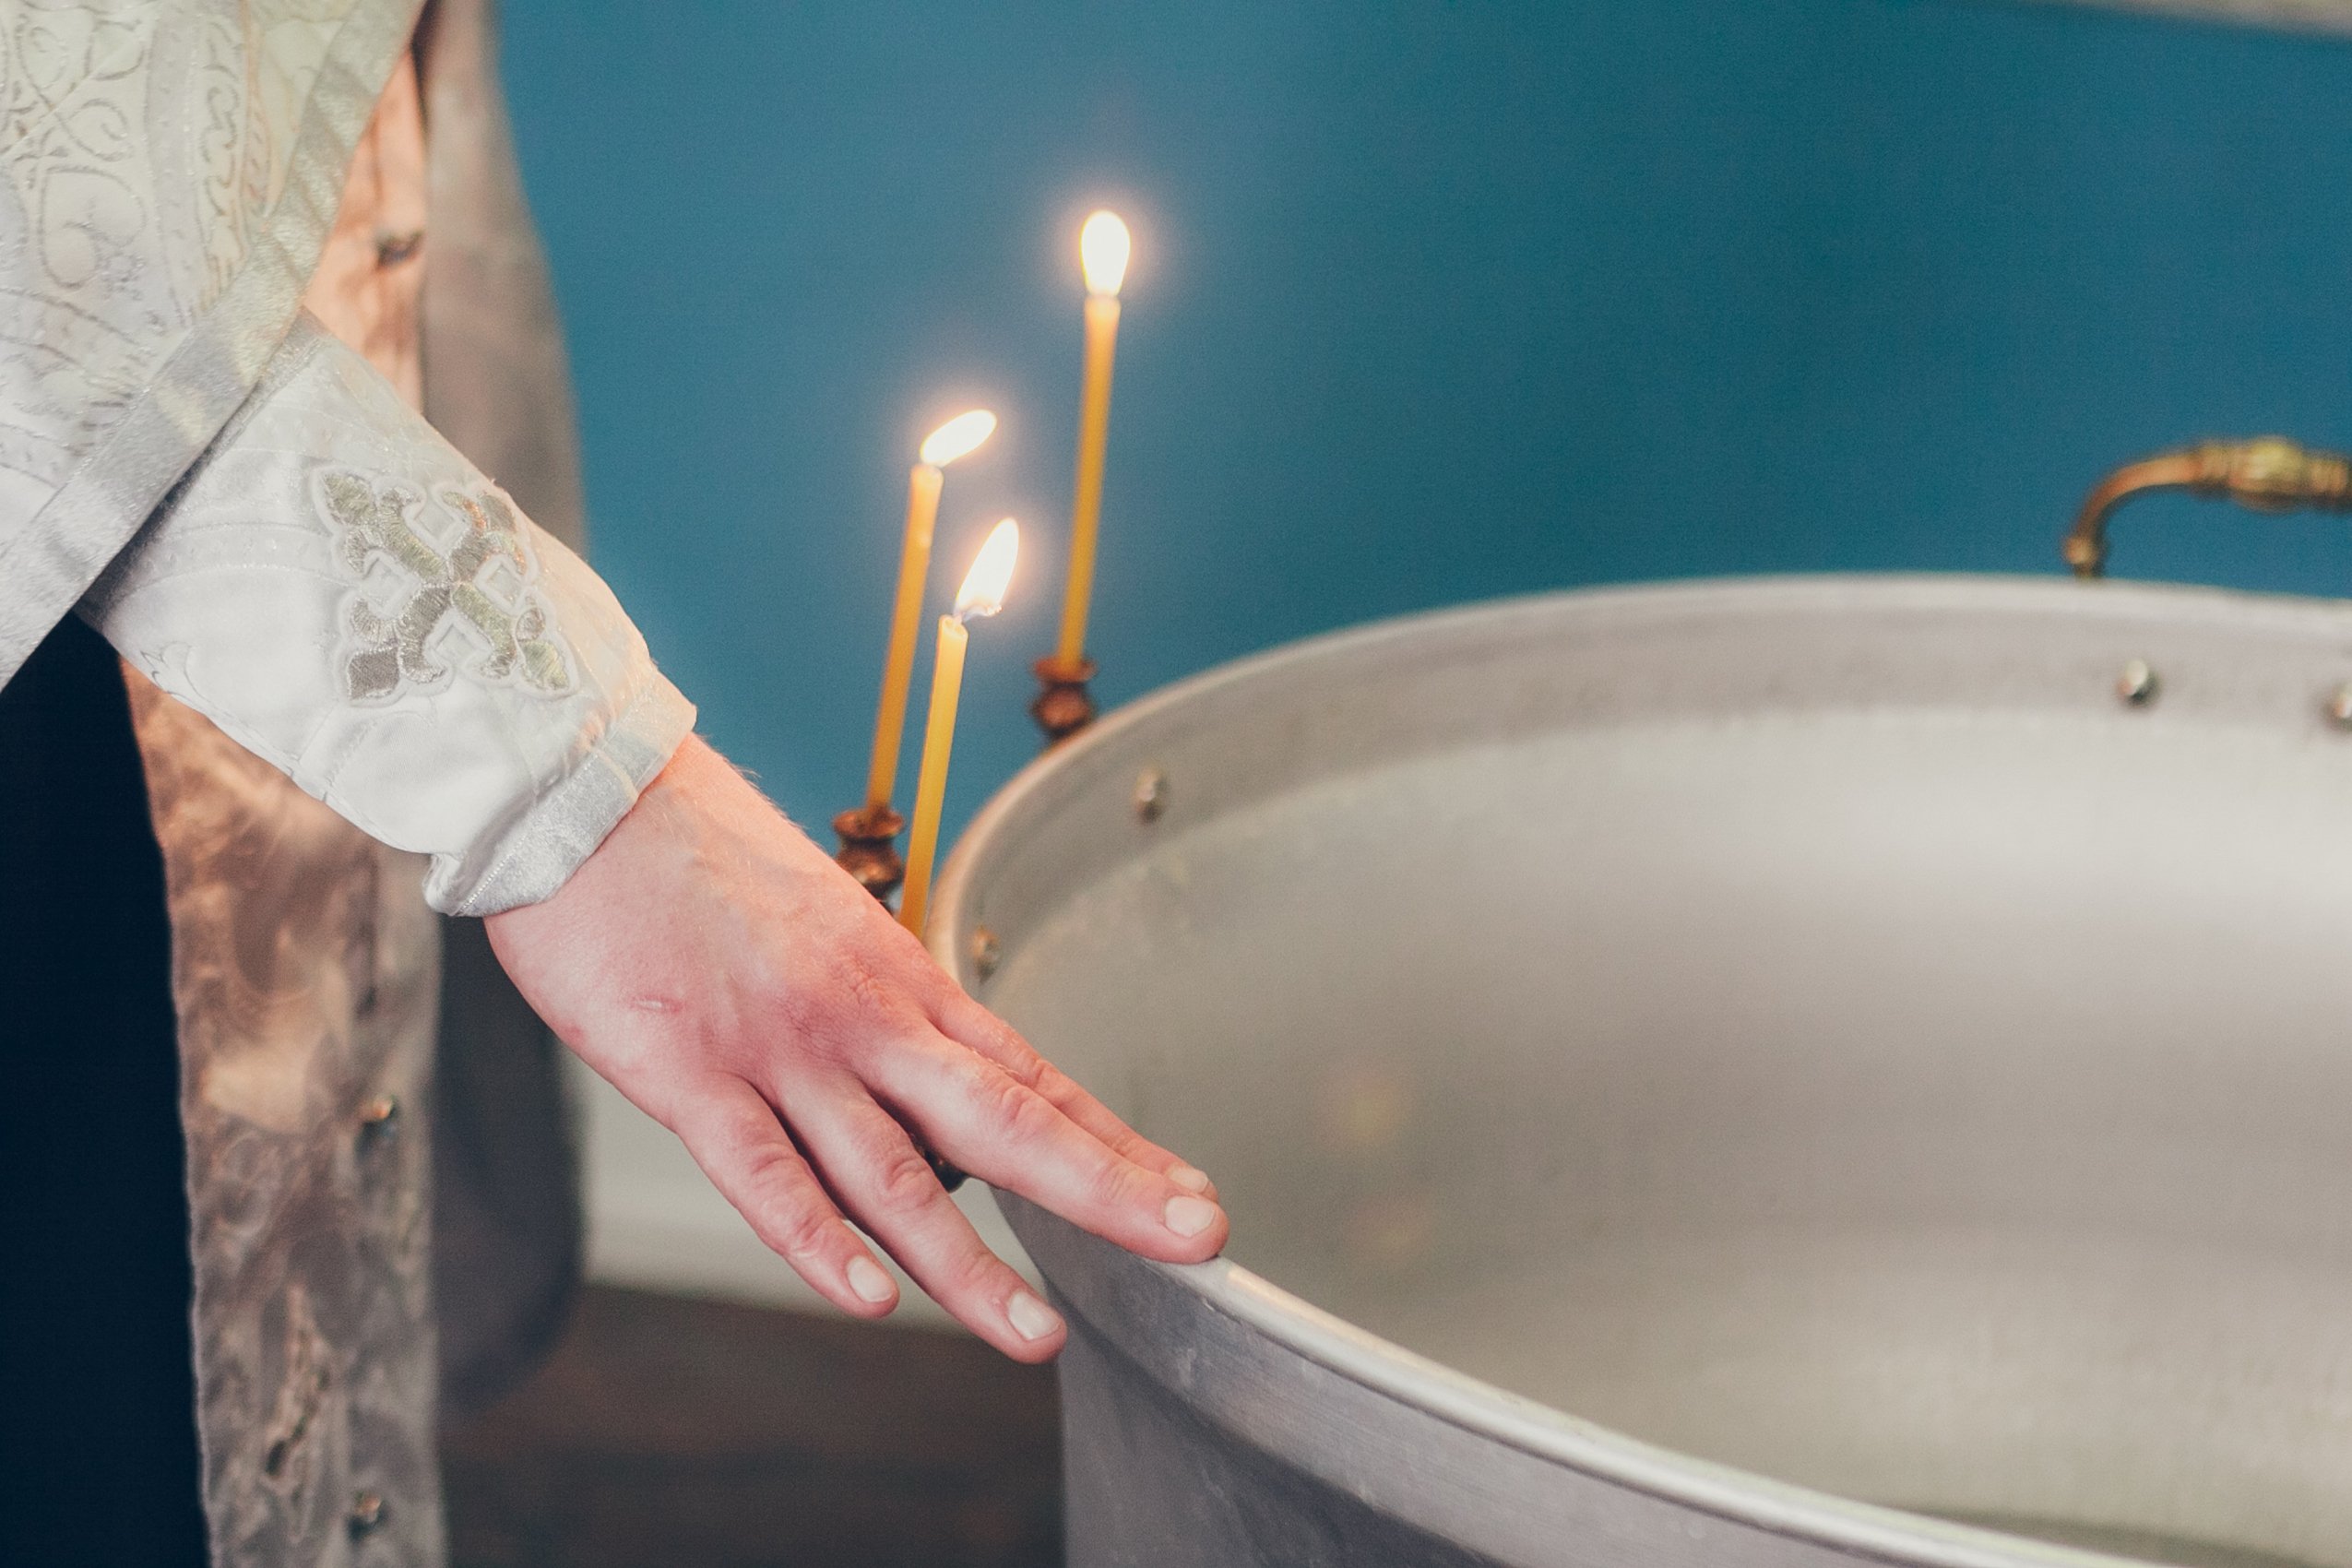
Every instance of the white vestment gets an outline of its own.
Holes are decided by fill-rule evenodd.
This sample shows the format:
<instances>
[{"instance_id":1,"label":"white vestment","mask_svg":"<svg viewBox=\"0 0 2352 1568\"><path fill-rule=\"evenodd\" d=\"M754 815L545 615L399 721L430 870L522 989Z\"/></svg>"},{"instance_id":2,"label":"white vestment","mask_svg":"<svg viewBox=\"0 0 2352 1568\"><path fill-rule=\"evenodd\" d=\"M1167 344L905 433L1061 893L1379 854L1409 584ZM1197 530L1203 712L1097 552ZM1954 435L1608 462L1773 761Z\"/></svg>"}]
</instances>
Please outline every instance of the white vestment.
<instances>
[{"instance_id":1,"label":"white vestment","mask_svg":"<svg viewBox=\"0 0 2352 1568\"><path fill-rule=\"evenodd\" d=\"M435 1461L429 1159L439 942L418 885L445 911L478 915L548 897L593 849L688 732L694 718L600 581L458 449L576 518L560 344L505 143L480 0L445 0L422 38L433 185L420 417L362 354L299 315L370 115L409 49L421 0L0 0L0 683L77 607L125 658L170 897L196 1267L197 1381L206 1503L216 1562L433 1563L442 1551ZM477 1136L465 1165L495 1165L492 1140ZM482 1224L520 1223L476 1194Z\"/></svg>"}]
</instances>

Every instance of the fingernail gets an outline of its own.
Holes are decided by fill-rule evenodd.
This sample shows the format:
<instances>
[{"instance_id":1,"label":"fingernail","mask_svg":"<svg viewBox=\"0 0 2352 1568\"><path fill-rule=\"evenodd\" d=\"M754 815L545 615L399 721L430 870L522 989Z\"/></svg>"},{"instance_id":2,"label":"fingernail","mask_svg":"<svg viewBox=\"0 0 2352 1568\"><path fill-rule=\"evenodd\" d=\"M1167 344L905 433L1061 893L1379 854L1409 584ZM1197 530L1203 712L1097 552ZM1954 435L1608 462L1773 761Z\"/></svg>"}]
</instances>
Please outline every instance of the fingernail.
<instances>
[{"instance_id":1,"label":"fingernail","mask_svg":"<svg viewBox=\"0 0 2352 1568\"><path fill-rule=\"evenodd\" d=\"M1006 1315L1014 1328L1026 1339L1033 1341L1048 1337L1062 1326L1059 1316L1035 1295L1026 1290L1016 1291L1007 1302Z\"/></svg>"},{"instance_id":2,"label":"fingernail","mask_svg":"<svg viewBox=\"0 0 2352 1568\"><path fill-rule=\"evenodd\" d=\"M1188 1165L1179 1165L1165 1173L1170 1182L1195 1194L1206 1192L1210 1184L1210 1180L1206 1172Z\"/></svg>"},{"instance_id":3,"label":"fingernail","mask_svg":"<svg viewBox=\"0 0 2352 1568\"><path fill-rule=\"evenodd\" d=\"M1193 1237L1204 1232L1216 1222L1218 1211L1216 1206L1201 1198L1189 1196L1176 1196L1168 1200L1164 1210L1165 1223L1170 1230L1181 1237Z\"/></svg>"},{"instance_id":4,"label":"fingernail","mask_svg":"<svg viewBox=\"0 0 2352 1568\"><path fill-rule=\"evenodd\" d=\"M850 1261L846 1271L847 1280L853 1292L862 1300L871 1303L879 1303L890 1300L895 1292L893 1283L885 1271L869 1258L861 1256Z\"/></svg>"}]
</instances>

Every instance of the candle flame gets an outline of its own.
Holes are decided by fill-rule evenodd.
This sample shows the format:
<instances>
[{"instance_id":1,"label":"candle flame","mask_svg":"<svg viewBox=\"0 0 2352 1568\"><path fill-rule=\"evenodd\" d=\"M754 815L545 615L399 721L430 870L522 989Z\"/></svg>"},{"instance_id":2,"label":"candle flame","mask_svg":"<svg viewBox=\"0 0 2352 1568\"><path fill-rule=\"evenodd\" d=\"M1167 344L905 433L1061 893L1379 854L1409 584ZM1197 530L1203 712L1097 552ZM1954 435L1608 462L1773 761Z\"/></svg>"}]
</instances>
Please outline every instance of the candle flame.
<instances>
[{"instance_id":1,"label":"candle flame","mask_svg":"<svg viewBox=\"0 0 2352 1568\"><path fill-rule=\"evenodd\" d=\"M985 443L996 429L997 418L992 411L983 409L969 410L948 421L926 437L920 450L920 461L932 466L944 467L970 453Z\"/></svg>"},{"instance_id":2,"label":"candle flame","mask_svg":"<svg viewBox=\"0 0 2352 1568\"><path fill-rule=\"evenodd\" d=\"M995 615L1001 611L1017 557L1019 538L1016 520L1007 517L998 523L988 537L957 592L955 613L959 621Z\"/></svg>"},{"instance_id":3,"label":"candle flame","mask_svg":"<svg viewBox=\"0 0 2352 1568\"><path fill-rule=\"evenodd\" d=\"M1083 271L1089 293L1103 297L1118 296L1131 255L1131 236L1120 217L1106 209L1091 213L1081 229L1080 244Z\"/></svg>"}]
</instances>

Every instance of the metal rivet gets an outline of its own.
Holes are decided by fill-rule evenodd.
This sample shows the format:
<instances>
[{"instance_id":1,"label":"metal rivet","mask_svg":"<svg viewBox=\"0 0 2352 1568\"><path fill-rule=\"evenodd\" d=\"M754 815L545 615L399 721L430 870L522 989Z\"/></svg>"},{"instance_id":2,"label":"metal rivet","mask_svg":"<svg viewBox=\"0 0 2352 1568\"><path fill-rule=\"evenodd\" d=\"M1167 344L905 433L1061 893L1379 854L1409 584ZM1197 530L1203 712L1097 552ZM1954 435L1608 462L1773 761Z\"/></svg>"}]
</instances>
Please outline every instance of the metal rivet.
<instances>
[{"instance_id":1,"label":"metal rivet","mask_svg":"<svg viewBox=\"0 0 2352 1568\"><path fill-rule=\"evenodd\" d=\"M1139 820L1147 824L1154 822L1163 814L1167 802L1168 782L1166 775L1158 768L1146 768L1138 775L1133 797L1134 808Z\"/></svg>"},{"instance_id":2,"label":"metal rivet","mask_svg":"<svg viewBox=\"0 0 2352 1568\"><path fill-rule=\"evenodd\" d=\"M359 1111L358 1119L363 1134L387 1134L395 1128L400 1107L396 1097L387 1094L380 1096L365 1103Z\"/></svg>"},{"instance_id":3,"label":"metal rivet","mask_svg":"<svg viewBox=\"0 0 2352 1568\"><path fill-rule=\"evenodd\" d=\"M361 1538L371 1534L382 1526L386 1516L387 1507L382 1496L371 1491L362 1491L355 1495L348 1517L349 1531L353 1538Z\"/></svg>"},{"instance_id":4,"label":"metal rivet","mask_svg":"<svg viewBox=\"0 0 2352 1568\"><path fill-rule=\"evenodd\" d=\"M2133 659L2124 666L2116 683L2117 695L2126 704L2136 707L2147 705L2155 699L2160 687L2156 674L2144 659Z\"/></svg>"},{"instance_id":5,"label":"metal rivet","mask_svg":"<svg viewBox=\"0 0 2352 1568\"><path fill-rule=\"evenodd\" d=\"M2352 730L2352 682L2338 687L2324 705L2323 711L2328 719L2340 729Z\"/></svg>"},{"instance_id":6,"label":"metal rivet","mask_svg":"<svg viewBox=\"0 0 2352 1568\"><path fill-rule=\"evenodd\" d=\"M970 940L970 958L978 978L984 980L992 977L1001 963L1001 949L995 935L987 928L983 926L974 928Z\"/></svg>"}]
</instances>

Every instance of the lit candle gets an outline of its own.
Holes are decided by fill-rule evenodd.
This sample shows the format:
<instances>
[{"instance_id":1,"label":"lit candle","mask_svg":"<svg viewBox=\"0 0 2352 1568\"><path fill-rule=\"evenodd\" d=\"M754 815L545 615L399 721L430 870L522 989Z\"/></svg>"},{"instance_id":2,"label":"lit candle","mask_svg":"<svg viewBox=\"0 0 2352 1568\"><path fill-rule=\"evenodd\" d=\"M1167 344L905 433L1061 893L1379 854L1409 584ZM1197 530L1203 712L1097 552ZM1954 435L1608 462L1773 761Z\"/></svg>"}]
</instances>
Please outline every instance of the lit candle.
<instances>
[{"instance_id":1,"label":"lit candle","mask_svg":"<svg viewBox=\"0 0 2352 1568\"><path fill-rule=\"evenodd\" d=\"M912 469L896 599L872 752L866 799L868 814L885 812L894 790L934 526L946 465L974 451L991 436L997 422L992 411L975 410L954 418L930 434L921 447L918 463Z\"/></svg>"},{"instance_id":2,"label":"lit candle","mask_svg":"<svg viewBox=\"0 0 2352 1568\"><path fill-rule=\"evenodd\" d=\"M921 761L899 919L904 926L919 936L923 933L968 636L965 624L969 618L992 616L1000 612L1018 552L1018 524L1008 517L992 529L959 589L954 613L940 617L925 742Z\"/></svg>"},{"instance_id":3,"label":"lit candle","mask_svg":"<svg viewBox=\"0 0 2352 1568\"><path fill-rule=\"evenodd\" d=\"M1095 561L1120 303L1119 295L1132 248L1128 229L1115 214L1100 209L1087 219L1080 235L1082 267L1088 292L1085 306L1085 362L1067 582L1056 658L1064 670L1076 670L1083 660Z\"/></svg>"}]
</instances>

